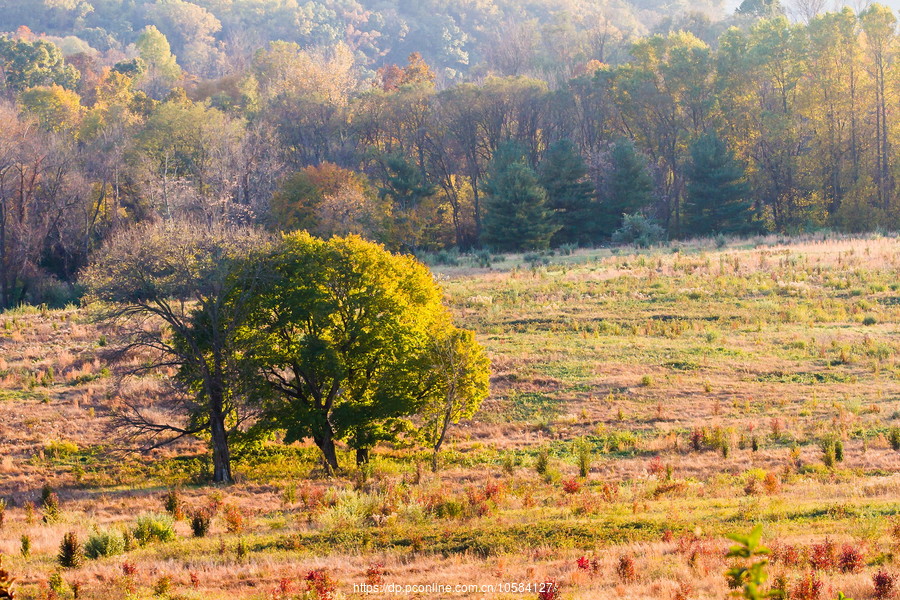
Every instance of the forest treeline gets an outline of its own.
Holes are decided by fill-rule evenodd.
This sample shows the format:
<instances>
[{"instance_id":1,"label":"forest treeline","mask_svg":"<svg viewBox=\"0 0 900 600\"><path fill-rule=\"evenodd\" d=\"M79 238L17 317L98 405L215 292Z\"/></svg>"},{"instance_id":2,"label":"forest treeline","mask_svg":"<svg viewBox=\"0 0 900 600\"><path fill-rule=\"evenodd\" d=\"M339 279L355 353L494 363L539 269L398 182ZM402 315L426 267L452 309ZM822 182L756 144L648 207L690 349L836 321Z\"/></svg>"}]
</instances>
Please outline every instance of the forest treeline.
<instances>
[{"instance_id":1,"label":"forest treeline","mask_svg":"<svg viewBox=\"0 0 900 600\"><path fill-rule=\"evenodd\" d=\"M151 24L167 36L180 65L195 76L208 79L230 74L246 65L258 49L273 41L288 41L307 47L330 47L340 43L348 45L365 78L384 65L402 63L410 53L418 52L432 65L441 82L459 81L492 72L504 75L532 74L547 79L565 81L578 66L592 59L613 63L626 54L629 39L649 34L687 28L709 42L722 29L722 0L650 0L632 1L555 0L367 0L0 0L0 31L14 31L21 26L56 38L67 52L127 53L145 27Z\"/></svg>"},{"instance_id":2,"label":"forest treeline","mask_svg":"<svg viewBox=\"0 0 900 600\"><path fill-rule=\"evenodd\" d=\"M0 304L9 307L24 301L62 303L78 294L73 282L93 251L114 231L145 220L186 218L211 223L252 223L277 231L307 230L320 236L359 234L397 249L416 252L481 247L502 251L706 235L799 231L825 227L854 231L897 228L900 217L897 194L897 25L893 11L876 3L858 14L849 9L813 17L805 24L791 23L771 4L742 4L744 18L708 42L684 30L637 39L622 62L604 62L594 48L561 80L495 71L455 84L418 53L373 70L345 40L308 47L295 41L268 41L212 77L188 58L197 41L150 24L135 32L128 47L92 53L66 37L41 36L25 25L0 39L0 285ZM172 0L152 5L166 7L198 4ZM225 53L224 41L207 44Z\"/></svg>"}]
</instances>

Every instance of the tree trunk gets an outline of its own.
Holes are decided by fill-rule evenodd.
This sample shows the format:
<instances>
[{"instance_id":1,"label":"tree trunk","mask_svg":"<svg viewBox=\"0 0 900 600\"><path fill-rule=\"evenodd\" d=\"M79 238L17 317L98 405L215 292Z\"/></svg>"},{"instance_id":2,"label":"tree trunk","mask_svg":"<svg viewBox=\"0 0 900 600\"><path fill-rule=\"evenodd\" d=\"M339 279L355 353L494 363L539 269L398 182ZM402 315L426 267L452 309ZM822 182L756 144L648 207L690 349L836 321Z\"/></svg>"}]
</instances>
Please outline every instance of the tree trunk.
<instances>
[{"instance_id":1,"label":"tree trunk","mask_svg":"<svg viewBox=\"0 0 900 600\"><path fill-rule=\"evenodd\" d=\"M441 447L446 437L447 432L451 423L451 411L449 407L443 416L441 427L438 437L433 446L432 465L432 471L436 473L438 470L439 465L438 458Z\"/></svg>"},{"instance_id":2,"label":"tree trunk","mask_svg":"<svg viewBox=\"0 0 900 600\"><path fill-rule=\"evenodd\" d=\"M331 430L326 430L319 435L314 437L314 442L321 451L323 455L323 467L328 475L332 475L338 470L338 462L336 454L336 448Z\"/></svg>"},{"instance_id":3,"label":"tree trunk","mask_svg":"<svg viewBox=\"0 0 900 600\"><path fill-rule=\"evenodd\" d=\"M224 421L224 417L221 412L213 410L211 414L211 420L210 424L211 432L211 439L213 454L213 481L217 483L224 483L228 484L233 483L230 461L230 454Z\"/></svg>"},{"instance_id":4,"label":"tree trunk","mask_svg":"<svg viewBox=\"0 0 900 600\"><path fill-rule=\"evenodd\" d=\"M369 456L370 450L369 448L356 448L356 460L357 468L369 462L370 454Z\"/></svg>"}]
</instances>

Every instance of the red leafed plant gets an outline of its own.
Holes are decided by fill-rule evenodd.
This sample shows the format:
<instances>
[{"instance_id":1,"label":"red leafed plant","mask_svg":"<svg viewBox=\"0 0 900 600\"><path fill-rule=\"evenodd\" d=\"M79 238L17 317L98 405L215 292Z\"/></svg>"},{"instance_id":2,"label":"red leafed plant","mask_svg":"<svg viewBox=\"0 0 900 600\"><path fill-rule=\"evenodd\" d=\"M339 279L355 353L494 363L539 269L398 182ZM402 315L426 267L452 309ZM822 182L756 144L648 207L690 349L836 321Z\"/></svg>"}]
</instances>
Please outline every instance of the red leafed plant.
<instances>
[{"instance_id":1,"label":"red leafed plant","mask_svg":"<svg viewBox=\"0 0 900 600\"><path fill-rule=\"evenodd\" d=\"M555 580L549 579L541 585L538 595L538 600L560 600L561 597L560 586Z\"/></svg>"},{"instance_id":2,"label":"red leafed plant","mask_svg":"<svg viewBox=\"0 0 900 600\"><path fill-rule=\"evenodd\" d=\"M368 568L366 572L366 584L373 586L379 586L383 584L385 571L384 566L380 563L376 563Z\"/></svg>"},{"instance_id":3,"label":"red leafed plant","mask_svg":"<svg viewBox=\"0 0 900 600\"><path fill-rule=\"evenodd\" d=\"M306 578L307 586L307 590L314 593L316 600L333 600L336 590L336 584L326 569L315 569L308 572Z\"/></svg>"},{"instance_id":4,"label":"red leafed plant","mask_svg":"<svg viewBox=\"0 0 900 600\"><path fill-rule=\"evenodd\" d=\"M581 483L577 479L573 477L562 482L563 491L568 494L575 494L581 490Z\"/></svg>"},{"instance_id":5,"label":"red leafed plant","mask_svg":"<svg viewBox=\"0 0 900 600\"><path fill-rule=\"evenodd\" d=\"M874 593L874 597L878 600L886 600L893 597L895 593L895 576L882 569L881 569L873 575Z\"/></svg>"}]
</instances>

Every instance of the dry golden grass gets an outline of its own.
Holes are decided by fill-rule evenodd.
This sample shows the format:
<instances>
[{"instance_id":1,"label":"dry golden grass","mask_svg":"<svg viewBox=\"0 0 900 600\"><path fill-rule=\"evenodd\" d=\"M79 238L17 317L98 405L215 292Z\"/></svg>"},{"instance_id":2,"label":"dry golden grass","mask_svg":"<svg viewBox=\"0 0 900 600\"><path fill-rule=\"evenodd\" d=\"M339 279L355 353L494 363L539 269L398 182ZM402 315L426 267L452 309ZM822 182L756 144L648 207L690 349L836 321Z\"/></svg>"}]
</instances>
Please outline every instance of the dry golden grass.
<instances>
[{"instance_id":1,"label":"dry golden grass","mask_svg":"<svg viewBox=\"0 0 900 600\"><path fill-rule=\"evenodd\" d=\"M900 241L887 237L786 240L773 237L716 248L711 241L679 243L679 250L579 251L534 269L512 255L488 270L471 266L436 268L460 323L475 330L493 358L493 392L477 419L455 428L438 473L422 472L427 455L403 448L379 448L367 482L354 470L332 481L318 478L312 448L274 448L270 458L237 462L238 484L222 490L195 484L204 462L204 444L197 440L145 455L121 452L109 415L124 397L161 410L171 372L117 382L116 373L143 363L140 355L109 365L106 342L115 343L115 328L93 324L79 311L14 311L0 316L0 495L9 501L0 541L23 598L43 598L62 535L75 530L83 540L96 528L132 528L139 514L162 512L164 490L177 485L188 513L211 503L236 506L246 518L244 532L229 533L221 509L207 537L193 539L187 521L176 523L177 541L151 545L63 572L65 581L82 583L80 598L151 597L160 578L172 577L170 597L255 599L302 596L307 571L328 568L344 598L537 598L537 593L353 594L373 564L383 564L386 581L407 585L558 581L564 598L726 598L724 533L764 524L766 541L807 548L828 538L864 548L866 565L857 573L822 571L823 600L843 592L857 600L873 597L872 573L879 567L899 573L892 560L900 542L893 525L900 508L900 454L890 446L891 428L900 425ZM61 498L61 521L41 523L40 490L49 482ZM592 447L590 474L572 494L562 484L578 476L576 439ZM833 435L842 440L844 461L826 467L819 444ZM793 586L809 567L773 562L770 571ZM623 555L634 559L635 579L624 581L616 572ZM460 514L448 517L433 507L445 501L457 502ZM537 455L550 450L548 474L535 473ZM30 537L33 551L27 560L19 553L23 534ZM39 505L32 523L27 522L27 502ZM592 561L593 569L579 569L580 556ZM133 576L122 573L125 562L135 564ZM698 451L690 440L705 435ZM481 499L495 485L498 495Z\"/></svg>"}]
</instances>

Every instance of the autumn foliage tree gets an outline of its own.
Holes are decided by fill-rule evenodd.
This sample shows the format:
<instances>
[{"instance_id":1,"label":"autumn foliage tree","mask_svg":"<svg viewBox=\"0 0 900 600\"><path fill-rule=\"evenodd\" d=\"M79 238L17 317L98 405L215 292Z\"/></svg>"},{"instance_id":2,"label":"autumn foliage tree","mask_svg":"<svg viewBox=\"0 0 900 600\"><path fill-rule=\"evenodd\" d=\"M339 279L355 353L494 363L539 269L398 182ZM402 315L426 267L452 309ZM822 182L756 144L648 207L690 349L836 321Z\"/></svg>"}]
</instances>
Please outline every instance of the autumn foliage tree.
<instances>
[{"instance_id":1,"label":"autumn foliage tree","mask_svg":"<svg viewBox=\"0 0 900 600\"><path fill-rule=\"evenodd\" d=\"M336 235L358 234L378 240L387 223L391 208L383 196L379 196L365 177L350 170L328 162L315 166L307 167L287 177L272 198L272 228L284 231L306 230L315 235L326 238Z\"/></svg>"}]
</instances>

